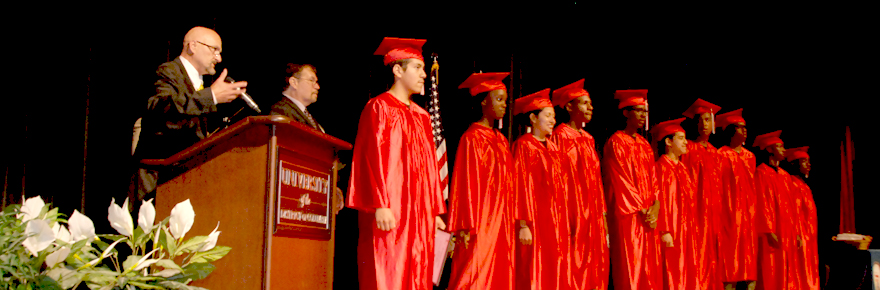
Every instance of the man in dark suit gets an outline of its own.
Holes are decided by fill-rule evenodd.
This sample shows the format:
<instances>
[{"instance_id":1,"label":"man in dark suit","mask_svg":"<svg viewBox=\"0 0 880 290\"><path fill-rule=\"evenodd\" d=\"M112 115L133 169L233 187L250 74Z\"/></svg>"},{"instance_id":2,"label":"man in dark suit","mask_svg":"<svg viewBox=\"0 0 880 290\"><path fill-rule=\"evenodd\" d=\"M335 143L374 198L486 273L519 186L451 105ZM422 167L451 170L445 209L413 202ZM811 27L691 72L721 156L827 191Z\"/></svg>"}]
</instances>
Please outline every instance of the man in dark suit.
<instances>
[{"instance_id":1,"label":"man in dark suit","mask_svg":"<svg viewBox=\"0 0 880 290\"><path fill-rule=\"evenodd\" d=\"M224 80L228 71L224 69L214 83L206 87L201 75L216 74L215 65L221 61L222 43L218 34L213 30L203 27L194 27L185 35L181 55L172 61L159 66L155 83L156 93L149 98L147 109L142 113L140 138L133 154L136 160L145 159L158 159L167 158L207 137L222 125L222 117L217 112L217 104L230 102L245 92L246 82L227 83ZM141 169L138 174L138 197L142 198L153 193L157 183L157 173L152 170Z\"/></svg>"},{"instance_id":2,"label":"man in dark suit","mask_svg":"<svg viewBox=\"0 0 880 290\"><path fill-rule=\"evenodd\" d=\"M309 64L288 64L286 71L286 86L282 93L283 99L272 106L271 111L271 115L282 115L290 118L300 123L305 124L324 133L323 128L318 124L307 110L306 107L317 101L318 90L320 89L315 67Z\"/></svg>"}]
</instances>

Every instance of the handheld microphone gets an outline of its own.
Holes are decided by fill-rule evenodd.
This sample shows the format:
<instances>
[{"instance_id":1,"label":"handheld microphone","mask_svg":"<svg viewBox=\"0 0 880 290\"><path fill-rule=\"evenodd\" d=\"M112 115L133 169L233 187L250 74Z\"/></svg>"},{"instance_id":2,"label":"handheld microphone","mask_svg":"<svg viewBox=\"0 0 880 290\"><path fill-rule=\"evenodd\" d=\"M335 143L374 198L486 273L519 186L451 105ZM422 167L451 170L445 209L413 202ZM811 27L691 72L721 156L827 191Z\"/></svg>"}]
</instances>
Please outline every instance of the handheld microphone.
<instances>
[{"instance_id":1,"label":"handheld microphone","mask_svg":"<svg viewBox=\"0 0 880 290\"><path fill-rule=\"evenodd\" d=\"M241 95L241 99L243 99L248 106L258 113L262 113L261 112L258 106L252 98L246 93L242 93ZM231 82L229 83L235 82L231 77L227 76L225 79L226 82Z\"/></svg>"}]
</instances>

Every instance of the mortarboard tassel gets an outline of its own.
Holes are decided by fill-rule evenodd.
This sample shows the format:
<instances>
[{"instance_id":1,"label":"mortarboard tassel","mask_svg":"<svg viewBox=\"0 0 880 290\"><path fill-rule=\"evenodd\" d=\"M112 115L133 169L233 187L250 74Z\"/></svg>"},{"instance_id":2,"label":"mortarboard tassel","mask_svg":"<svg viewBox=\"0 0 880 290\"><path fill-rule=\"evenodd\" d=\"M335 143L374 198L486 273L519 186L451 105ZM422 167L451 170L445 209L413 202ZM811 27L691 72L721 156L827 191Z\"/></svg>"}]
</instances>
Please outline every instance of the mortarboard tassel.
<instances>
[{"instance_id":1,"label":"mortarboard tassel","mask_svg":"<svg viewBox=\"0 0 880 290\"><path fill-rule=\"evenodd\" d=\"M531 128L532 130L531 126L527 126L526 131L526 133L530 133L532 132Z\"/></svg>"},{"instance_id":2,"label":"mortarboard tassel","mask_svg":"<svg viewBox=\"0 0 880 290\"><path fill-rule=\"evenodd\" d=\"M715 118L714 109L710 109L711 114L711 118L712 134L716 134L715 123Z\"/></svg>"},{"instance_id":3,"label":"mortarboard tassel","mask_svg":"<svg viewBox=\"0 0 880 290\"><path fill-rule=\"evenodd\" d=\"M581 122L581 128L584 128L586 126L586 122Z\"/></svg>"},{"instance_id":4,"label":"mortarboard tassel","mask_svg":"<svg viewBox=\"0 0 880 290\"><path fill-rule=\"evenodd\" d=\"M498 121L498 128L499 130L503 129L503 119L499 120Z\"/></svg>"},{"instance_id":5,"label":"mortarboard tassel","mask_svg":"<svg viewBox=\"0 0 880 290\"><path fill-rule=\"evenodd\" d=\"M645 131L648 132L649 130L649 111L647 97L645 100L646 122L645 123Z\"/></svg>"}]
</instances>

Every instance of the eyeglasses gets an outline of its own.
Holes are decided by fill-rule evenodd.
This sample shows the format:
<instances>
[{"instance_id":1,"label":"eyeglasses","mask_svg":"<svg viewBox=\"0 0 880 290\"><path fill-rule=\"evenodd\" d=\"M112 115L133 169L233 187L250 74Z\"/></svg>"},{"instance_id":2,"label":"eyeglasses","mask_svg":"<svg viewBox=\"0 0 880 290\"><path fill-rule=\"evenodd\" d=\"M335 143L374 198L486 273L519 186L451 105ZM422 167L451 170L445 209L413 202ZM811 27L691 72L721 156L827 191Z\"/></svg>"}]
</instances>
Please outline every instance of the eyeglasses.
<instances>
[{"instance_id":1,"label":"eyeglasses","mask_svg":"<svg viewBox=\"0 0 880 290\"><path fill-rule=\"evenodd\" d=\"M312 85L314 85L318 83L317 79L304 79L308 82L312 83ZM301 80L305 80L298 77L293 77L298 79Z\"/></svg>"},{"instance_id":2,"label":"eyeglasses","mask_svg":"<svg viewBox=\"0 0 880 290\"><path fill-rule=\"evenodd\" d=\"M217 47L206 44L199 41L194 41L200 44L204 45L209 48L214 55L219 56L221 53L221 49Z\"/></svg>"}]
</instances>

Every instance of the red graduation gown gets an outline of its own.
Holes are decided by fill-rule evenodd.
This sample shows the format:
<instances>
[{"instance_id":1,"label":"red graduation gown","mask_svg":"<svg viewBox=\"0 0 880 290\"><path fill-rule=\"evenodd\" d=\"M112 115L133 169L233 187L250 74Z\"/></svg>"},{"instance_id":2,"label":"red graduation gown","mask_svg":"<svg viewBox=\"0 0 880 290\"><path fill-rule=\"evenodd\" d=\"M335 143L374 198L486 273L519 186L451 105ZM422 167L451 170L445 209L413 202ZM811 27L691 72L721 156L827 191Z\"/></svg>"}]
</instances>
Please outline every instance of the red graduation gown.
<instances>
[{"instance_id":1,"label":"red graduation gown","mask_svg":"<svg viewBox=\"0 0 880 290\"><path fill-rule=\"evenodd\" d=\"M452 185L449 197L449 230L456 235L461 231L470 232L471 238L466 247L463 241L456 243L452 260L449 289L514 289L514 255L515 227L513 211L513 160L507 139L497 130L473 123L462 136L456 155L455 166L452 172Z\"/></svg>"},{"instance_id":2,"label":"red graduation gown","mask_svg":"<svg viewBox=\"0 0 880 290\"><path fill-rule=\"evenodd\" d=\"M615 289L660 289L662 284L662 271L659 248L659 238L654 230L646 224L640 210L650 207L657 198L655 164L650 143L638 134L634 138L621 131L616 131L606 143L603 150L603 173L605 190L609 214L609 227L611 238L611 252L612 278Z\"/></svg>"},{"instance_id":3,"label":"red graduation gown","mask_svg":"<svg viewBox=\"0 0 880 290\"><path fill-rule=\"evenodd\" d=\"M792 194L795 200L795 205L798 212L797 216L799 221L798 233L803 241L803 245L797 249L797 269L801 278L802 283L798 286L802 289L819 290L819 274L818 253L817 230L818 224L816 206L810 187L798 176L792 176Z\"/></svg>"},{"instance_id":4,"label":"red graduation gown","mask_svg":"<svg viewBox=\"0 0 880 290\"><path fill-rule=\"evenodd\" d=\"M569 203L573 201L568 196L569 187L574 186L571 179L570 165L564 164L566 159L551 140L546 141L546 146L531 134L526 134L517 139L513 145L515 186L517 202L515 220L526 220L532 232L533 245L523 245L517 241L516 246L517 289L569 289L571 281L570 252Z\"/></svg>"},{"instance_id":5,"label":"red graduation gown","mask_svg":"<svg viewBox=\"0 0 880 290\"><path fill-rule=\"evenodd\" d=\"M556 127L550 139L557 144L563 154L567 155L575 175L574 180L577 185L577 190L571 192L570 212L572 219L572 261L573 289L607 289L608 285L609 267L609 251L606 236L605 214L606 208L600 168L600 161L596 151L594 138L588 133L579 129L575 129L563 124Z\"/></svg>"},{"instance_id":6,"label":"red graduation gown","mask_svg":"<svg viewBox=\"0 0 880 290\"><path fill-rule=\"evenodd\" d=\"M790 273L792 246L796 246L795 218L792 214L793 206L790 191L790 175L782 169L775 170L767 164L760 164L757 169L755 187L758 199L757 204L756 227L759 236L757 289L775 290L780 289L796 289ZM778 249L770 246L766 233L775 233L781 242Z\"/></svg>"},{"instance_id":7,"label":"red graduation gown","mask_svg":"<svg viewBox=\"0 0 880 290\"><path fill-rule=\"evenodd\" d=\"M368 101L361 115L354 148L347 206L359 210L358 272L361 289L418 290L431 289L434 242L435 217L445 212L445 206L440 192L438 171L429 116L427 112L414 103L407 106L386 92ZM375 220L375 208L390 208L397 222L397 227L389 231L378 230Z\"/></svg>"},{"instance_id":8,"label":"red graduation gown","mask_svg":"<svg viewBox=\"0 0 880 290\"><path fill-rule=\"evenodd\" d=\"M659 197L661 207L657 224L658 237L669 232L673 238L674 247L666 247L661 243L664 270L663 289L671 290L682 289L697 289L706 283L699 279L696 261L696 249L694 244L698 241L696 191L695 184L691 179L690 174L683 162L674 162L664 153L657 162L657 169Z\"/></svg>"},{"instance_id":9,"label":"red graduation gown","mask_svg":"<svg viewBox=\"0 0 880 290\"><path fill-rule=\"evenodd\" d=\"M719 264L722 282L751 281L757 280L757 246L758 240L755 229L756 202L755 181L756 159L753 153L744 148L738 153L726 145L718 150L721 157L721 201L719 237Z\"/></svg>"},{"instance_id":10,"label":"red graduation gown","mask_svg":"<svg viewBox=\"0 0 880 290\"><path fill-rule=\"evenodd\" d=\"M689 141L687 145L688 153L681 156L681 160L689 170L696 187L697 217L697 241L693 246L696 254L694 262L697 266L700 284L695 289L714 289L722 286L717 267L717 238L719 229L720 217L717 213L721 211L721 202L720 191L721 187L719 157L717 150L713 145L707 142L705 147L697 141Z\"/></svg>"}]
</instances>

